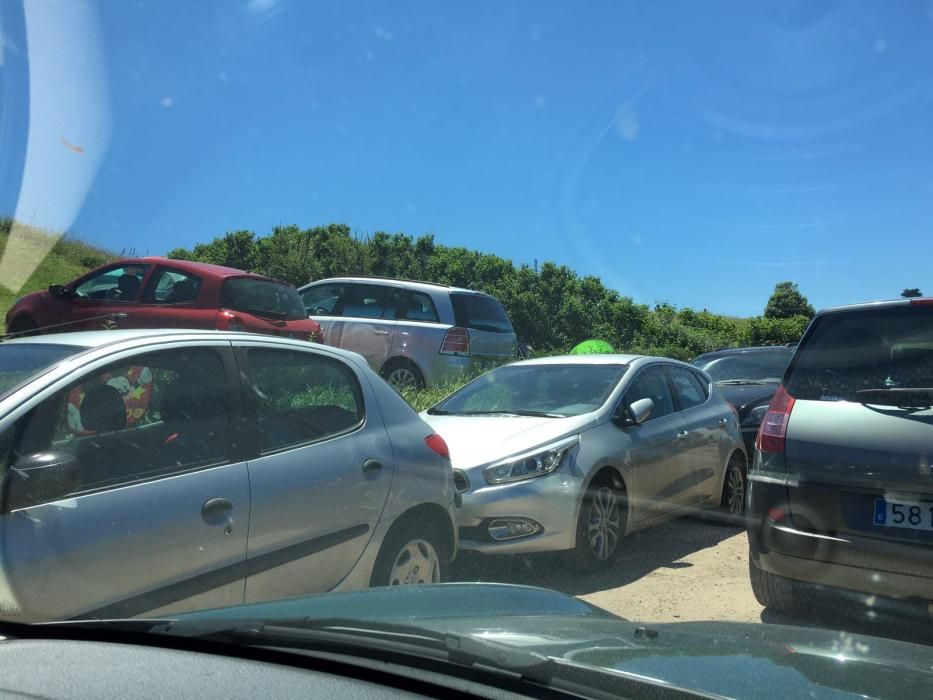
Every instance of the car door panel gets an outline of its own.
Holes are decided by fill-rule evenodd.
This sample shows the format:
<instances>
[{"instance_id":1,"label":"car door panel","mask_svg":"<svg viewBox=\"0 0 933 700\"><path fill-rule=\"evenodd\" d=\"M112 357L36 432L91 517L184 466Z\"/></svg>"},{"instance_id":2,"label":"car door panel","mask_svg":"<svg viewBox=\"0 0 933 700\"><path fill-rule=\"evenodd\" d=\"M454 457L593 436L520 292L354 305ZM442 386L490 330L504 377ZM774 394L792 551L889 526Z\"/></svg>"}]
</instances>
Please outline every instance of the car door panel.
<instances>
[{"instance_id":1,"label":"car door panel","mask_svg":"<svg viewBox=\"0 0 933 700\"><path fill-rule=\"evenodd\" d=\"M250 412L257 428L259 454L248 461L253 506L248 547L247 602L330 590L351 571L373 534L388 495L394 467L391 445L368 384L349 364L326 353L274 350L259 343L243 343L237 353L253 397ZM280 409L282 397L292 407L309 393L304 384L306 375L323 384L326 375L332 392L343 381L359 402L345 425L316 418L322 409L340 418L343 414L324 405ZM363 464L373 460L380 466L367 471ZM317 427L323 427L317 440L312 431Z\"/></svg>"},{"instance_id":2,"label":"car door panel","mask_svg":"<svg viewBox=\"0 0 933 700\"><path fill-rule=\"evenodd\" d=\"M9 485L0 524L4 603L20 609L20 619L66 619L72 617L123 617L235 604L243 600L250 499L247 464L237 457L238 438L225 435L237 413L236 398L229 393L230 345L220 342L207 349L188 342L184 347L150 353L138 350L63 383L4 430L2 439L15 441L17 455L51 450L74 456L80 479L56 498L19 497L16 485ZM125 377L127 368L144 364L153 376L155 401L146 408L145 419L133 424L102 426L99 415L130 415L130 408L108 377ZM65 405L80 396L80 423L64 426ZM178 409L192 404L179 390L208 397L199 414L193 408L178 416ZM114 402L108 411L90 410L92 390ZM190 437L211 441L212 452L201 453ZM210 413L209 422L221 432L208 434L203 416Z\"/></svg>"},{"instance_id":3,"label":"car door panel","mask_svg":"<svg viewBox=\"0 0 933 700\"><path fill-rule=\"evenodd\" d=\"M724 418L728 420L728 410L724 405L714 404L709 400L708 387L702 386L693 371L681 366L666 364L665 368L678 409L680 442L679 469L687 486L683 503L690 504L708 500L719 488L718 478L723 468L720 462L720 446L722 427L718 422Z\"/></svg>"}]
</instances>

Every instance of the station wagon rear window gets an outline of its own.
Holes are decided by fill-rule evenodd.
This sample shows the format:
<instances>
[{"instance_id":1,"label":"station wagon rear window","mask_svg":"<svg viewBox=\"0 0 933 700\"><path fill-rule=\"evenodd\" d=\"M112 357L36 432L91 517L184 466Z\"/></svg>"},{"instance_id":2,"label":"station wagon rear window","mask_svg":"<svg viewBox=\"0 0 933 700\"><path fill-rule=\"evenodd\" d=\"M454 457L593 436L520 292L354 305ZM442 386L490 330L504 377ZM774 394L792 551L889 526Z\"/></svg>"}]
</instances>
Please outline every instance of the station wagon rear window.
<instances>
[{"instance_id":1,"label":"station wagon rear window","mask_svg":"<svg viewBox=\"0 0 933 700\"><path fill-rule=\"evenodd\" d=\"M513 329L507 314L499 301L492 297L480 294L454 293L451 296L456 325L462 327L483 331L505 333L512 333Z\"/></svg>"},{"instance_id":2,"label":"station wagon rear window","mask_svg":"<svg viewBox=\"0 0 933 700\"><path fill-rule=\"evenodd\" d=\"M787 389L794 398L827 401L854 401L862 403L897 403L905 392L930 395L927 400L933 401L933 306L904 306L895 308L857 310L830 314L816 320L813 329L804 339L787 381ZM916 401L915 397L904 400Z\"/></svg>"}]
</instances>

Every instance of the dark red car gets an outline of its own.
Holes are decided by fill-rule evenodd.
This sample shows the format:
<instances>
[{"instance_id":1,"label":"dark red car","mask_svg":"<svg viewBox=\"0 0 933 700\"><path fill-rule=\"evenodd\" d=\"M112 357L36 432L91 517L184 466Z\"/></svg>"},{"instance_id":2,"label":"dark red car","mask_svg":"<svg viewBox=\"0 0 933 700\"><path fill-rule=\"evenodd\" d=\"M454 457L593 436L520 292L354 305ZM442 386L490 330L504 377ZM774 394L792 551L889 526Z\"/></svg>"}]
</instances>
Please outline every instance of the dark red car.
<instances>
[{"instance_id":1,"label":"dark red car","mask_svg":"<svg viewBox=\"0 0 933 700\"><path fill-rule=\"evenodd\" d=\"M6 318L7 332L13 334L51 333L109 328L193 328L248 331L316 341L321 341L321 330L318 323L308 317L297 291L285 282L227 267L154 257L119 260L97 268L65 285L51 285L48 290L31 293L17 300L8 312Z\"/></svg>"}]
</instances>

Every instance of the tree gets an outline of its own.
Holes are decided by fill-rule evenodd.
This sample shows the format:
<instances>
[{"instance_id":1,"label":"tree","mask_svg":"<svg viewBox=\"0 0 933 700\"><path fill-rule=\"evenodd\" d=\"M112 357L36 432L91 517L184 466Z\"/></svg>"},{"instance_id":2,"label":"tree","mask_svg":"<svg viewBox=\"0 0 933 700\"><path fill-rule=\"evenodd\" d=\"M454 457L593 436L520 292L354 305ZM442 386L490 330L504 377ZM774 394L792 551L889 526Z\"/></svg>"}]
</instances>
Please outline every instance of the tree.
<instances>
[{"instance_id":1,"label":"tree","mask_svg":"<svg viewBox=\"0 0 933 700\"><path fill-rule=\"evenodd\" d=\"M785 281L777 284L773 293L767 303L764 313L765 318L790 318L794 316L804 316L811 319L815 313L813 308L799 290L797 284L789 281Z\"/></svg>"},{"instance_id":2,"label":"tree","mask_svg":"<svg viewBox=\"0 0 933 700\"><path fill-rule=\"evenodd\" d=\"M900 296L907 298L921 297L923 292L918 288L906 288L901 292Z\"/></svg>"}]
</instances>

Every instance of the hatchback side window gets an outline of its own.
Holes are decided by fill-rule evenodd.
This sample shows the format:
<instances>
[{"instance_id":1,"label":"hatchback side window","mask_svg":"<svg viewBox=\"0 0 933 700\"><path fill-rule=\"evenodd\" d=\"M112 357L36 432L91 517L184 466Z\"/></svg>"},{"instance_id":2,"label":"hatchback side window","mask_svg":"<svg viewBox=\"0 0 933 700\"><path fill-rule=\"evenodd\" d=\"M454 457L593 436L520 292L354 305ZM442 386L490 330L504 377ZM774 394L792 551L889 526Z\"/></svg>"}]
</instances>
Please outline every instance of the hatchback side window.
<instances>
[{"instance_id":1,"label":"hatchback side window","mask_svg":"<svg viewBox=\"0 0 933 700\"><path fill-rule=\"evenodd\" d=\"M201 279L194 275L177 270L166 268L155 272L153 281L148 286L152 289L151 297L145 300L151 303L164 304L180 304L192 302L197 296L201 286Z\"/></svg>"},{"instance_id":2,"label":"hatchback side window","mask_svg":"<svg viewBox=\"0 0 933 700\"><path fill-rule=\"evenodd\" d=\"M261 452L267 453L287 447L328 439L353 430L363 424L364 411L361 389L353 371L340 361L312 353L253 348L248 351L250 391L253 398L258 426Z\"/></svg>"},{"instance_id":3,"label":"hatchback side window","mask_svg":"<svg viewBox=\"0 0 933 700\"><path fill-rule=\"evenodd\" d=\"M703 404L707 399L704 389L698 382L694 373L687 369L669 364L666 368L682 411Z\"/></svg>"},{"instance_id":4,"label":"hatchback side window","mask_svg":"<svg viewBox=\"0 0 933 700\"><path fill-rule=\"evenodd\" d=\"M19 420L0 441L0 466L16 469L16 463L38 453L56 453L59 461L69 462L68 478L74 481L68 484L46 484L47 495L27 488L28 498L10 506L23 507L81 492L126 484L225 461L228 438L229 409L223 362L218 354L206 349L182 349L148 354L98 370L38 405Z\"/></svg>"},{"instance_id":5,"label":"hatchback side window","mask_svg":"<svg viewBox=\"0 0 933 700\"><path fill-rule=\"evenodd\" d=\"M412 321L433 322L438 322L438 316L433 301L429 295L419 292L407 292L400 297L401 304L398 310L396 318Z\"/></svg>"},{"instance_id":6,"label":"hatchback side window","mask_svg":"<svg viewBox=\"0 0 933 700\"><path fill-rule=\"evenodd\" d=\"M103 300L123 302L131 302L139 300L141 292L141 283L147 271L149 266L144 264L134 264L111 268L84 280L73 289L77 299Z\"/></svg>"},{"instance_id":7,"label":"hatchback side window","mask_svg":"<svg viewBox=\"0 0 933 700\"><path fill-rule=\"evenodd\" d=\"M654 404L648 421L674 413L674 403L667 380L661 367L656 365L645 368L639 372L633 383L625 393L625 404L630 405L636 401L645 398L650 398Z\"/></svg>"}]
</instances>

